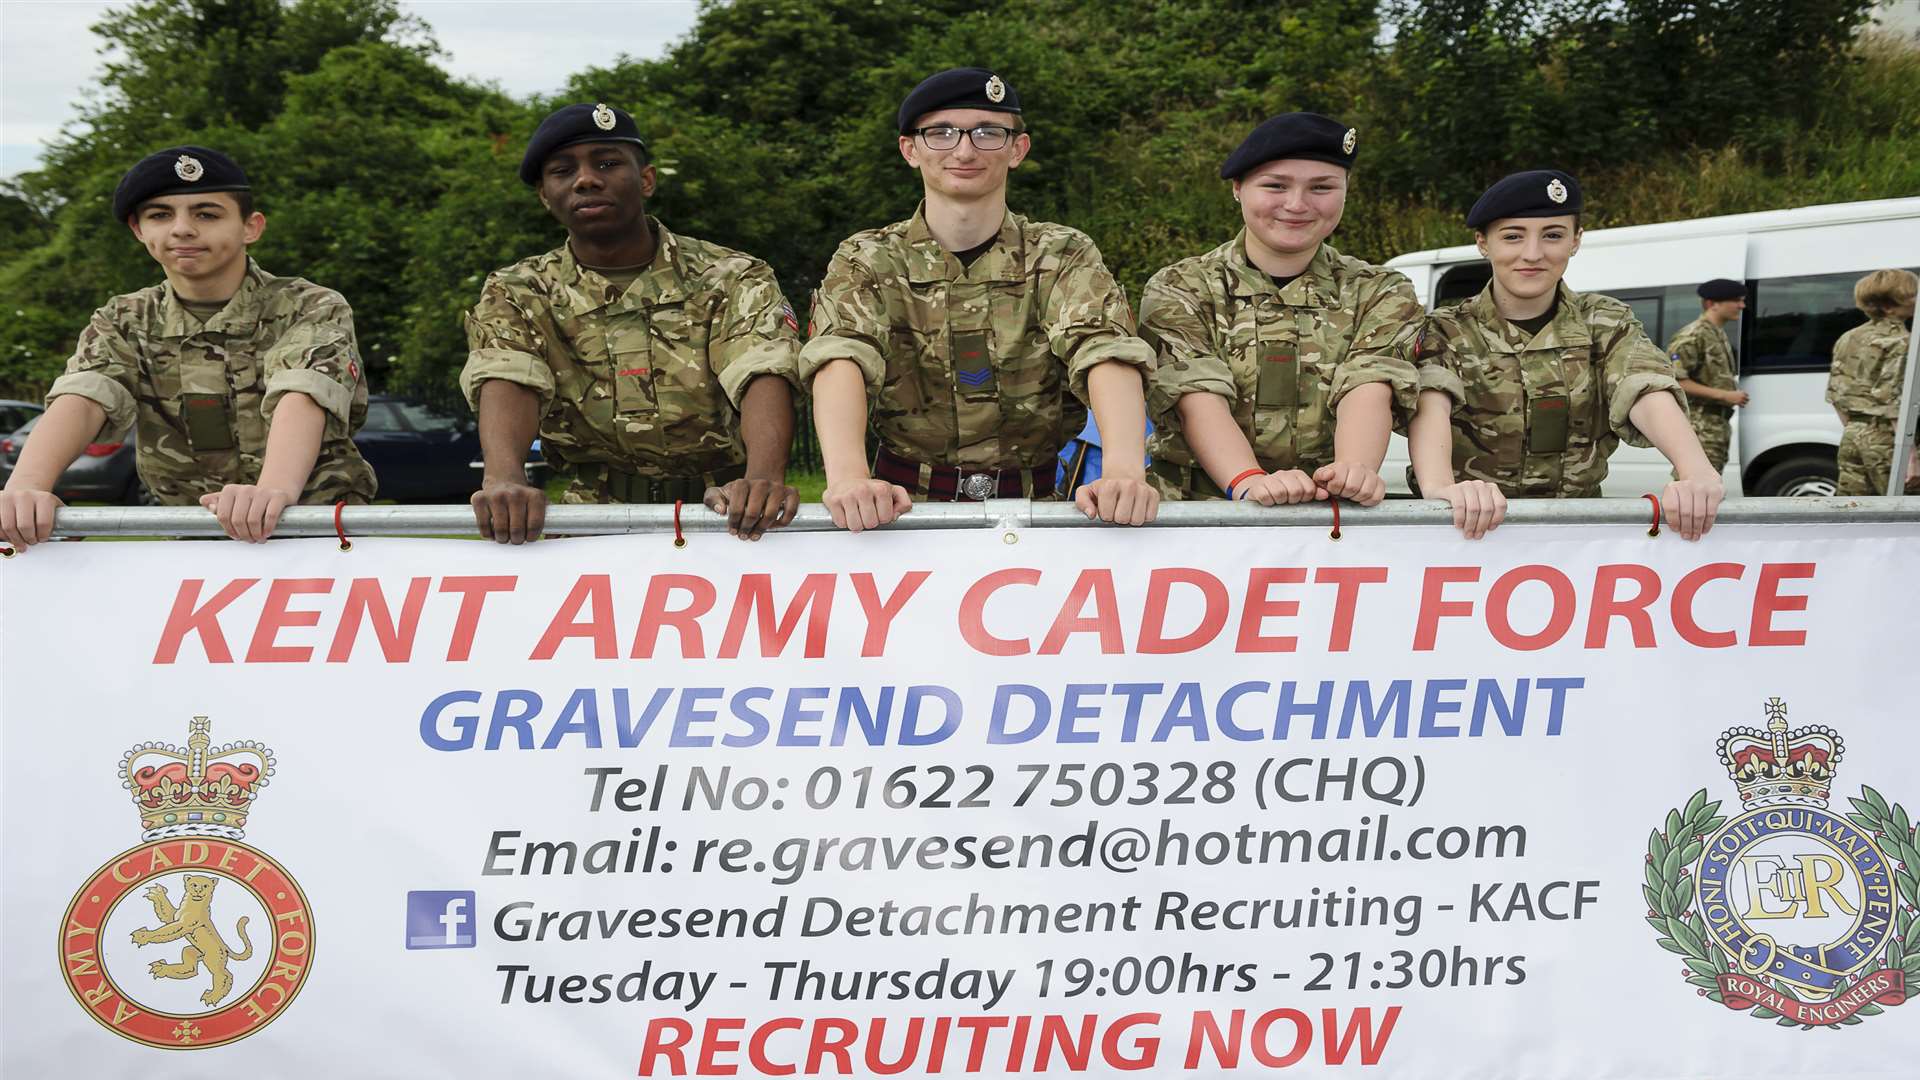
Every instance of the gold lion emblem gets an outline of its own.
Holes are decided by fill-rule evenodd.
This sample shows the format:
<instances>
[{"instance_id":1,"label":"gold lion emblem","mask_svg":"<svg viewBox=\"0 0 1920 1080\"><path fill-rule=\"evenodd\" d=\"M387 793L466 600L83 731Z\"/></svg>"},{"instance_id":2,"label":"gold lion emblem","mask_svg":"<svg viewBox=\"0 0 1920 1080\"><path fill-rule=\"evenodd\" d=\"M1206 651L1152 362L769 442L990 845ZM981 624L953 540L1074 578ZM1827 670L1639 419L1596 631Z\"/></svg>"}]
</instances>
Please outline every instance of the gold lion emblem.
<instances>
[{"instance_id":1,"label":"gold lion emblem","mask_svg":"<svg viewBox=\"0 0 1920 1080\"><path fill-rule=\"evenodd\" d=\"M135 945L159 944L184 938L188 941L178 962L155 961L148 967L153 979L193 979L204 965L213 983L199 998L204 1004L215 1005L231 991L234 981L228 961L243 961L252 957L252 947L246 931L247 917L238 918L235 932L245 949L236 953L227 944L212 921L211 902L216 879L207 875L186 875L183 900L176 910L165 885L155 884L144 891L162 925L152 929L135 929L130 936Z\"/></svg>"}]
</instances>

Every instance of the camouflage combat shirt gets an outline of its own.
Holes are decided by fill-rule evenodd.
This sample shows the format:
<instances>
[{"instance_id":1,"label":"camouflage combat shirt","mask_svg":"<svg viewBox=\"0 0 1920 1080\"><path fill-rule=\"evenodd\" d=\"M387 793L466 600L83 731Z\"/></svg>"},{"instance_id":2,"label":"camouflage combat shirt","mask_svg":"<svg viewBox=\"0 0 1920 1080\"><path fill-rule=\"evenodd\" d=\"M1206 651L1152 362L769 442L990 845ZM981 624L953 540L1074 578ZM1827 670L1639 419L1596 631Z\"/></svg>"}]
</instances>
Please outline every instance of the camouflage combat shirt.
<instances>
[{"instance_id":1,"label":"camouflage combat shirt","mask_svg":"<svg viewBox=\"0 0 1920 1080\"><path fill-rule=\"evenodd\" d=\"M1418 332L1422 311L1409 281L1402 274L1343 255L1322 243L1306 270L1283 289L1246 258L1244 231L1228 244L1162 269L1148 282L1142 298L1141 334L1158 352L1148 403L1156 426L1148 455L1177 465L1198 466L1181 429L1177 403L1187 393L1214 393L1227 400L1261 467L1269 471L1298 468L1310 472L1333 461L1335 408L1351 388L1377 382L1390 386L1393 418L1402 428L1417 404L1417 375L1409 360L1407 342Z\"/></svg>"},{"instance_id":2,"label":"camouflage combat shirt","mask_svg":"<svg viewBox=\"0 0 1920 1080\"><path fill-rule=\"evenodd\" d=\"M1873 417L1897 419L1904 386L1905 364L1908 347L1908 332L1900 320L1890 317L1873 319L1842 334L1834 343L1826 400L1851 417Z\"/></svg>"},{"instance_id":3,"label":"camouflage combat shirt","mask_svg":"<svg viewBox=\"0 0 1920 1080\"><path fill-rule=\"evenodd\" d=\"M1456 478L1492 481L1509 497L1597 497L1607 472L1607 459L1622 439L1635 446L1651 445L1629 420L1630 410L1644 393L1666 391L1685 409L1671 361L1647 337L1630 308L1609 296L1574 292L1561 283L1554 320L1532 338L1497 313L1491 283L1476 297L1430 313L1413 346L1422 390L1439 390L1452 398L1453 467Z\"/></svg>"},{"instance_id":4,"label":"camouflage combat shirt","mask_svg":"<svg viewBox=\"0 0 1920 1080\"><path fill-rule=\"evenodd\" d=\"M1702 315L1682 328L1671 341L1668 350L1679 378L1690 379L1712 389L1727 391L1737 390L1732 349L1729 337L1724 330ZM1695 413L1724 417L1730 414L1732 407L1715 401L1688 397L1689 409Z\"/></svg>"},{"instance_id":5,"label":"camouflage combat shirt","mask_svg":"<svg viewBox=\"0 0 1920 1080\"><path fill-rule=\"evenodd\" d=\"M650 217L658 242L651 265L623 289L575 259L569 244L491 273L465 323L471 352L461 375L461 389L477 411L481 384L495 378L528 387L540 397L542 453L562 475L608 466L652 478L697 476L744 462L745 451L738 437L738 405L751 379L768 373L796 383L797 326L770 267L760 260L723 246L673 234Z\"/></svg>"},{"instance_id":6,"label":"camouflage combat shirt","mask_svg":"<svg viewBox=\"0 0 1920 1080\"><path fill-rule=\"evenodd\" d=\"M200 323L165 283L115 298L94 313L63 373L49 389L48 400L72 393L96 402L108 413L102 439L121 439L132 428L137 444L137 469L148 490L163 505L194 505L202 494L219 491L224 485L258 483L273 411L289 390L306 394L325 412L326 422L319 453L300 499L301 503L366 502L376 493L375 475L352 441L367 412L367 390L360 366L350 307L340 294L302 279L270 275L250 260L240 289L222 310Z\"/></svg>"},{"instance_id":7,"label":"camouflage combat shirt","mask_svg":"<svg viewBox=\"0 0 1920 1080\"><path fill-rule=\"evenodd\" d=\"M968 268L939 245L926 226L923 206L911 219L854 235L840 245L814 298L810 339L800 354L803 381L834 359L851 359L859 365L869 391L871 424L887 451L929 465L1001 468L1050 466L1059 448L1084 425L1087 372L1104 361L1118 361L1151 372L1153 352L1133 334L1129 305L1089 237L1075 229L1008 214L993 245Z\"/></svg>"}]
</instances>

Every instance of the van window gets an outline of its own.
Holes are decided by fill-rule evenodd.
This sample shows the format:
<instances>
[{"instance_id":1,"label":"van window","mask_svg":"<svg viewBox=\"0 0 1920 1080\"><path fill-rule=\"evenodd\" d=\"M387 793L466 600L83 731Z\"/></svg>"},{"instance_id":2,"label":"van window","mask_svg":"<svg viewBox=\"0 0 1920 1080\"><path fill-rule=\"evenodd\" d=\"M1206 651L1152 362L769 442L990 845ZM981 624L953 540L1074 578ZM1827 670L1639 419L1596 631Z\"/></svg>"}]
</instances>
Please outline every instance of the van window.
<instances>
[{"instance_id":1,"label":"van window","mask_svg":"<svg viewBox=\"0 0 1920 1080\"><path fill-rule=\"evenodd\" d=\"M1437 308L1476 296L1492 278L1490 263L1483 261L1456 265L1444 272L1437 286L1431 307Z\"/></svg>"},{"instance_id":2,"label":"van window","mask_svg":"<svg viewBox=\"0 0 1920 1080\"><path fill-rule=\"evenodd\" d=\"M1747 358L1742 374L1793 372L1825 372L1830 368L1833 343L1846 331L1865 322L1865 317L1853 304L1853 288L1864 272L1765 279L1752 283L1745 340Z\"/></svg>"},{"instance_id":3,"label":"van window","mask_svg":"<svg viewBox=\"0 0 1920 1080\"><path fill-rule=\"evenodd\" d=\"M1658 347L1663 345L1665 340L1662 330L1662 318L1663 298L1659 293L1645 294L1616 293L1610 294L1628 305L1648 335Z\"/></svg>"}]
</instances>

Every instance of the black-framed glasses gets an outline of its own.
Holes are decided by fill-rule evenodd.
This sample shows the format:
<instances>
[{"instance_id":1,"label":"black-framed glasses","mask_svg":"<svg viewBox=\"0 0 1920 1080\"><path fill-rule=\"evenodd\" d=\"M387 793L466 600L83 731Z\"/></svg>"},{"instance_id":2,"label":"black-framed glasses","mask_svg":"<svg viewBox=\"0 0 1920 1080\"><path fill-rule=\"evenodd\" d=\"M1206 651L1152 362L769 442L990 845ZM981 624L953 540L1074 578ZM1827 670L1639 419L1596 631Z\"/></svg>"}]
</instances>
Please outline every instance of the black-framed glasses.
<instances>
[{"instance_id":1,"label":"black-framed glasses","mask_svg":"<svg viewBox=\"0 0 1920 1080\"><path fill-rule=\"evenodd\" d=\"M943 151L958 147L963 132L977 150L992 151L1004 148L1018 131L1005 126L988 124L966 129L951 125L937 125L914 129L911 134L918 136L929 149Z\"/></svg>"}]
</instances>

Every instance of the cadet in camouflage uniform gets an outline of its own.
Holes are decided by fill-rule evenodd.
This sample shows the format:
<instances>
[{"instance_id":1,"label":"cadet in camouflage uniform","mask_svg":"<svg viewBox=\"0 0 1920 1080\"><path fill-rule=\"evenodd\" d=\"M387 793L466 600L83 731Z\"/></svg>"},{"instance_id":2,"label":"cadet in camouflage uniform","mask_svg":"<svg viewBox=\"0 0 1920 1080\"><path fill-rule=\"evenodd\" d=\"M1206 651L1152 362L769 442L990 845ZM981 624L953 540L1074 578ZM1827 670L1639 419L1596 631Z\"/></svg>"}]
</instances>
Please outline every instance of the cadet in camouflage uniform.
<instances>
[{"instance_id":1,"label":"cadet in camouflage uniform","mask_svg":"<svg viewBox=\"0 0 1920 1080\"><path fill-rule=\"evenodd\" d=\"M1905 320L1913 317L1920 284L1908 270L1878 270L1857 281L1854 292L1856 305L1870 320L1844 333L1834 344L1826 400L1835 407L1843 426L1838 452L1838 494L1845 496L1886 495L1889 484L1895 439L1894 425L1898 422L1909 341Z\"/></svg>"},{"instance_id":2,"label":"cadet in camouflage uniform","mask_svg":"<svg viewBox=\"0 0 1920 1080\"><path fill-rule=\"evenodd\" d=\"M0 499L0 535L19 548L48 538L59 501L50 488L90 441L123 441L130 429L137 442L137 470L147 490L163 505L205 505L231 537L258 542L273 533L283 508L292 503L366 503L375 493L375 476L352 442L368 408L350 309L339 294L302 279L271 275L250 260L246 250L263 232L266 218L254 211L247 177L236 162L213 149L180 145L146 157L123 177L115 193L112 212L134 232L165 272L166 282L115 298L94 313L62 375L49 389L48 405Z\"/></svg>"},{"instance_id":3,"label":"cadet in camouflage uniform","mask_svg":"<svg viewBox=\"0 0 1920 1080\"><path fill-rule=\"evenodd\" d=\"M916 87L898 110L899 151L920 172L926 198L910 220L854 235L840 246L814 299L810 340L801 352L801 375L811 383L828 485L823 501L837 524L854 531L888 523L914 498L1044 497L1052 492L1056 453L1084 421L1083 401L1091 404L1107 446L1104 476L1078 490L1075 503L1091 518L1136 524L1153 519L1158 500L1144 478L1144 375L1152 369L1152 351L1134 335L1126 299L1088 236L1061 225L1028 220L1006 209L1006 177L1030 148L1014 88L985 68L961 68L935 74ZM870 472L866 456L869 399L878 449Z\"/></svg>"},{"instance_id":4,"label":"cadet in camouflage uniform","mask_svg":"<svg viewBox=\"0 0 1920 1080\"><path fill-rule=\"evenodd\" d=\"M1415 407L1417 378L1402 340L1417 331L1422 312L1409 281L1400 274L1341 254L1325 241L1341 221L1358 132L1317 113L1289 113L1266 120L1228 157L1219 174L1231 182L1245 225L1238 236L1210 252L1169 266L1150 279L1142 299L1141 334L1158 352L1149 399L1156 430L1149 444L1154 483L1164 499L1243 497L1268 505L1339 496L1372 506L1385 496L1379 470L1396 416L1403 425Z\"/></svg>"},{"instance_id":5,"label":"cadet in camouflage uniform","mask_svg":"<svg viewBox=\"0 0 1920 1080\"><path fill-rule=\"evenodd\" d=\"M1682 328L1669 343L1668 352L1675 366L1680 387L1687 397L1690 422L1715 472L1723 471L1730 453L1732 408L1744 406L1750 397L1738 388L1732 346L1725 328L1745 307L1746 288L1739 282L1728 279L1712 279L1696 288L1702 302L1702 315Z\"/></svg>"},{"instance_id":6,"label":"cadet in camouflage uniform","mask_svg":"<svg viewBox=\"0 0 1920 1080\"><path fill-rule=\"evenodd\" d=\"M523 465L537 427L544 457L566 484L563 503L704 501L709 508L729 516L729 532L749 540L790 521L798 509L798 493L784 483L799 342L796 322L767 263L722 246L674 234L644 211L657 179L631 115L603 104L578 104L559 109L543 122L528 145L519 173L569 232L566 245L490 274L466 323L471 352L460 379L463 391L480 416L486 478L472 500L482 536L509 544L538 537L545 521L545 492L526 483Z\"/></svg>"},{"instance_id":7,"label":"cadet in camouflage uniform","mask_svg":"<svg viewBox=\"0 0 1920 1080\"><path fill-rule=\"evenodd\" d=\"M1568 261L1579 248L1581 196L1576 179L1559 170L1538 170L1506 176L1483 194L1466 219L1494 277L1478 296L1429 314L1413 348L1421 389L1419 409L1408 435L1418 488L1428 498L1447 498L1470 536L1498 524L1506 498L1592 498L1600 495L1609 456L1621 440L1660 448L1677 470L1661 501L1669 522L1688 540L1709 530L1723 495L1722 484L1694 437L1670 360L1651 343L1627 305L1606 296L1573 292L1561 282Z\"/></svg>"}]
</instances>

